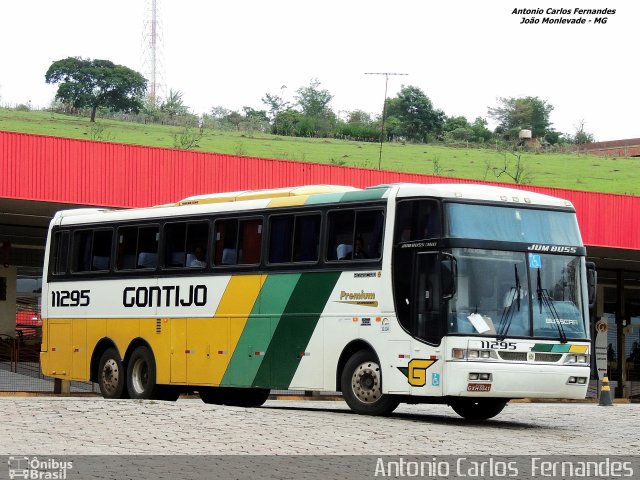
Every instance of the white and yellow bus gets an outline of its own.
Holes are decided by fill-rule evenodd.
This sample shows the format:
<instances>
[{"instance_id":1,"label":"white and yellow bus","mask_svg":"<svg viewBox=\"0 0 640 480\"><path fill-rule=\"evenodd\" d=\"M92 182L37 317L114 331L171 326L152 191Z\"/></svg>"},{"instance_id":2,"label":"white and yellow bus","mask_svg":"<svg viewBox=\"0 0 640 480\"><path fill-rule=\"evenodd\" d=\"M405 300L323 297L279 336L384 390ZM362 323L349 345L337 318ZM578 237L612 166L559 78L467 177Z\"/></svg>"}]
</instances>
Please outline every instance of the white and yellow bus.
<instances>
[{"instance_id":1,"label":"white and yellow bus","mask_svg":"<svg viewBox=\"0 0 640 480\"><path fill-rule=\"evenodd\" d=\"M584 399L590 374L589 293L594 291L595 273L588 270L575 212L570 202L540 194L492 186L395 184L366 188L314 186L190 197L174 205L129 210L83 209L58 212L51 223L44 264L42 369L45 375L67 380L95 381L106 398L150 398L175 400L182 391L197 391L206 403L259 407L273 389L341 391L349 407L360 414L387 415L400 403L449 403L463 418L484 419L497 415L510 399L525 397Z\"/></svg>"}]
</instances>

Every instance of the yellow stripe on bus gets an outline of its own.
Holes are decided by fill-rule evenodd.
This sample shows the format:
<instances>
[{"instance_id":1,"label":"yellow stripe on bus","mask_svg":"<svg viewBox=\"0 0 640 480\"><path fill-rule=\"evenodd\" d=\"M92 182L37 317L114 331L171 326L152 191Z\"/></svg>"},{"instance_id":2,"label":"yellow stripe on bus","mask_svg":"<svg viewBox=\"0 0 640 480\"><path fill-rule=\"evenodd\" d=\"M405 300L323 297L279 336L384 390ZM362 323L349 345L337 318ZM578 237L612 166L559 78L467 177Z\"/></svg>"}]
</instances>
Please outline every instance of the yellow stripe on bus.
<instances>
[{"instance_id":1,"label":"yellow stripe on bus","mask_svg":"<svg viewBox=\"0 0 640 480\"><path fill-rule=\"evenodd\" d=\"M247 322L266 277L262 275L242 275L238 276L232 276L226 288L215 314L216 319L221 319L228 318L229 324L229 328L228 333L229 337L229 350L224 354L218 355L216 359L217 363L212 381L213 384L220 384L224 373L226 370Z\"/></svg>"},{"instance_id":2,"label":"yellow stripe on bus","mask_svg":"<svg viewBox=\"0 0 640 480\"><path fill-rule=\"evenodd\" d=\"M588 351L588 346L584 345L572 345L570 348L570 353L577 353L586 354Z\"/></svg>"},{"instance_id":3,"label":"yellow stripe on bus","mask_svg":"<svg viewBox=\"0 0 640 480\"><path fill-rule=\"evenodd\" d=\"M295 206L304 205L309 195L302 195L300 196L296 196L284 197L276 198L270 201L267 206L269 208L291 206Z\"/></svg>"}]
</instances>

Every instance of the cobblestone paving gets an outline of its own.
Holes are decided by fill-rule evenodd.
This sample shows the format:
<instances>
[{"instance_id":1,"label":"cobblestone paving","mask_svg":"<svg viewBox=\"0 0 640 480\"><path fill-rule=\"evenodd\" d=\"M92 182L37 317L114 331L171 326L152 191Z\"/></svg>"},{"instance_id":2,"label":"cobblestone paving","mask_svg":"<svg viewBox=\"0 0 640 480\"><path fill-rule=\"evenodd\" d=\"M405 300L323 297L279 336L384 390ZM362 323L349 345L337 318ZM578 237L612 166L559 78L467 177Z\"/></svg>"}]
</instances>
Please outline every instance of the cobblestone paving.
<instances>
[{"instance_id":1,"label":"cobblestone paving","mask_svg":"<svg viewBox=\"0 0 640 480\"><path fill-rule=\"evenodd\" d=\"M116 401L88 398L0 397L0 424L4 433L0 438L0 455L110 455L239 454L272 455L321 454L396 455L495 454L505 455L584 454L615 455L640 452L640 404L617 404L610 408L588 403L512 403L496 418L488 422L470 423L457 416L449 407L438 405L401 405L391 417L377 418L352 414L342 401L299 401L279 400L269 401L261 408L252 409L206 405L197 399L181 399L177 402L139 401L132 400Z\"/></svg>"}]
</instances>

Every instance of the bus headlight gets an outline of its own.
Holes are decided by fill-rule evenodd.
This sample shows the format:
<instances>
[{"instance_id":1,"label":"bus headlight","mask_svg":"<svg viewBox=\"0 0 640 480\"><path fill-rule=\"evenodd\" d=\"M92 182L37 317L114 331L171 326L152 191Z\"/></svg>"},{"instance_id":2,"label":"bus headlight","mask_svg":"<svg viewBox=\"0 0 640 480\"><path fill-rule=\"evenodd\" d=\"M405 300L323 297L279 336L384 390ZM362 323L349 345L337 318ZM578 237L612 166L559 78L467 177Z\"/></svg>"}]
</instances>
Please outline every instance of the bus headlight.
<instances>
[{"instance_id":1,"label":"bus headlight","mask_svg":"<svg viewBox=\"0 0 640 480\"><path fill-rule=\"evenodd\" d=\"M590 360L590 356L587 354L568 354L565 358L564 363L567 364L578 364L585 365L589 364Z\"/></svg>"},{"instance_id":2,"label":"bus headlight","mask_svg":"<svg viewBox=\"0 0 640 480\"><path fill-rule=\"evenodd\" d=\"M465 351L467 350L460 348L453 348L452 351L452 358L461 360L465 358Z\"/></svg>"},{"instance_id":3,"label":"bus headlight","mask_svg":"<svg viewBox=\"0 0 640 480\"><path fill-rule=\"evenodd\" d=\"M584 364L589 363L588 360L588 355L580 354L581 355L576 355L577 362L575 363L582 363Z\"/></svg>"},{"instance_id":4,"label":"bus headlight","mask_svg":"<svg viewBox=\"0 0 640 480\"><path fill-rule=\"evenodd\" d=\"M479 353L481 353L477 350L468 350L468 358L472 359L476 359L479 358Z\"/></svg>"},{"instance_id":5,"label":"bus headlight","mask_svg":"<svg viewBox=\"0 0 640 480\"><path fill-rule=\"evenodd\" d=\"M567 381L568 386L569 385L586 385L588 380L587 377L580 377L570 376Z\"/></svg>"}]
</instances>

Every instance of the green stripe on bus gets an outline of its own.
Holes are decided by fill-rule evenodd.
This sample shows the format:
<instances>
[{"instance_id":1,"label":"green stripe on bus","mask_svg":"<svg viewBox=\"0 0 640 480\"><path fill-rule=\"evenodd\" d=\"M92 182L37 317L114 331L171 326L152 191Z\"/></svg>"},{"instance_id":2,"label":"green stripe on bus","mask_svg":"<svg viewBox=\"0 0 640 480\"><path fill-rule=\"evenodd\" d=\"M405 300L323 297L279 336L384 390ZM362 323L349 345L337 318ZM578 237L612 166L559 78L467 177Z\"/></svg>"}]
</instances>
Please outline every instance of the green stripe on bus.
<instances>
[{"instance_id":1,"label":"green stripe on bus","mask_svg":"<svg viewBox=\"0 0 640 480\"><path fill-rule=\"evenodd\" d=\"M380 199L388 190L387 188L374 188L358 191L352 191L344 193L340 201L345 202L359 201L372 200Z\"/></svg>"},{"instance_id":2,"label":"green stripe on bus","mask_svg":"<svg viewBox=\"0 0 640 480\"><path fill-rule=\"evenodd\" d=\"M376 200L382 198L384 194L388 191L387 187L383 188L375 188L363 190L345 192L322 194L312 195L306 200L305 205L336 203L361 201L372 200Z\"/></svg>"},{"instance_id":3,"label":"green stripe on bus","mask_svg":"<svg viewBox=\"0 0 640 480\"><path fill-rule=\"evenodd\" d=\"M296 285L300 278L301 274L269 275L259 294L227 368L220 385L233 386L249 386L253 384L259 369L265 358L265 354L277 325ZM267 383L259 386L268 386Z\"/></svg>"},{"instance_id":4,"label":"green stripe on bus","mask_svg":"<svg viewBox=\"0 0 640 480\"><path fill-rule=\"evenodd\" d=\"M340 192L338 193L318 194L314 195L310 195L308 199L305 201L305 205L323 204L330 203L335 203L340 202L345 192Z\"/></svg>"},{"instance_id":5,"label":"green stripe on bus","mask_svg":"<svg viewBox=\"0 0 640 480\"><path fill-rule=\"evenodd\" d=\"M535 344L530 351L535 352L550 352L565 353L569 351L570 345L546 344Z\"/></svg>"},{"instance_id":6,"label":"green stripe on bus","mask_svg":"<svg viewBox=\"0 0 640 480\"><path fill-rule=\"evenodd\" d=\"M329 297L335 286L340 276L340 272L304 273L296 286L277 326L263 362L254 381L254 386L262 386L269 383L272 388L288 388L301 360L300 353L305 351Z\"/></svg>"}]
</instances>

